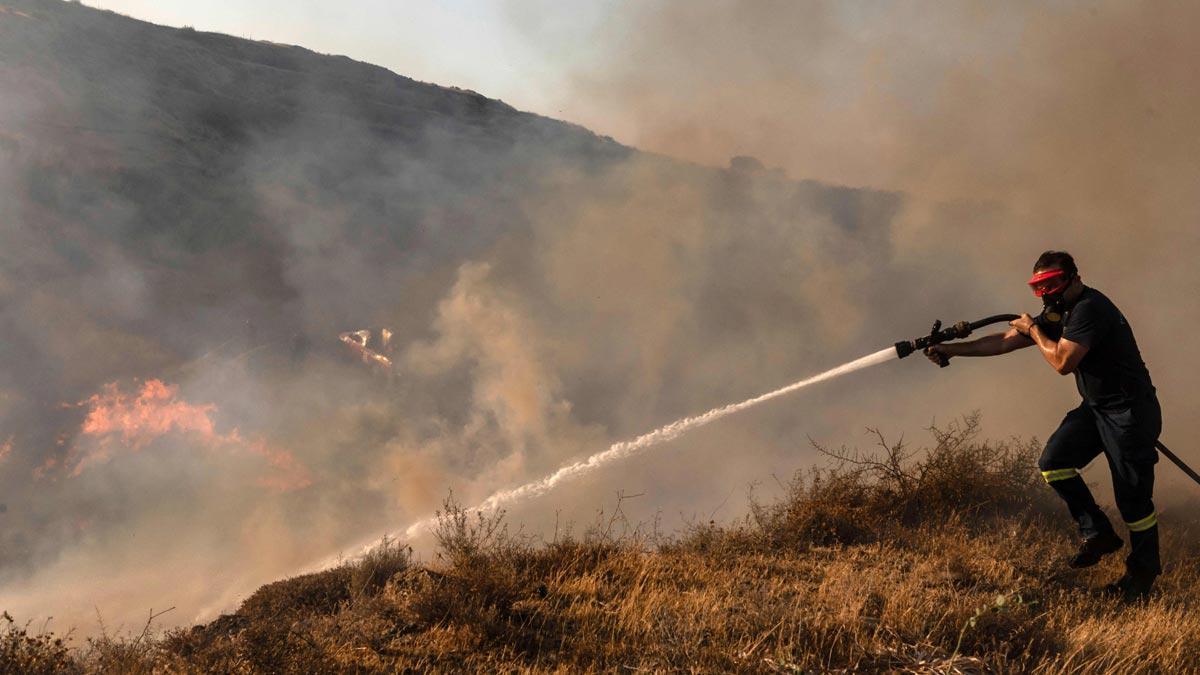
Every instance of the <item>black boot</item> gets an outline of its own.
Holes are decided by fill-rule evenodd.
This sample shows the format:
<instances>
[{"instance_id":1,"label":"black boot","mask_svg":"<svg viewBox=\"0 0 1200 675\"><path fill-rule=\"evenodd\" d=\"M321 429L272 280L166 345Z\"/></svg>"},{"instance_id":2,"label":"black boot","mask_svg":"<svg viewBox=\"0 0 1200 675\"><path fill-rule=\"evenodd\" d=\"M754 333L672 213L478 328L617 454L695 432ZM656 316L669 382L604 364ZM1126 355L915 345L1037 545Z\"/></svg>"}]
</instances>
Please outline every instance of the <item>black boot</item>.
<instances>
[{"instance_id":1,"label":"black boot","mask_svg":"<svg viewBox=\"0 0 1200 675\"><path fill-rule=\"evenodd\" d=\"M1157 575L1148 573L1140 573L1127 571L1121 579L1104 587L1105 594L1118 598L1123 602L1131 604L1145 601L1149 596L1155 579Z\"/></svg>"},{"instance_id":2,"label":"black boot","mask_svg":"<svg viewBox=\"0 0 1200 675\"><path fill-rule=\"evenodd\" d=\"M1114 552L1120 549L1124 543L1115 533L1108 532L1084 539L1075 555L1069 559L1068 566L1078 569L1090 567L1098 564L1103 556Z\"/></svg>"},{"instance_id":3,"label":"black boot","mask_svg":"<svg viewBox=\"0 0 1200 675\"><path fill-rule=\"evenodd\" d=\"M1105 587L1106 592L1119 598L1126 603L1135 603L1144 601L1149 595L1154 582L1162 570L1159 555L1158 526L1144 530L1130 532L1131 551L1126 560L1126 572L1120 580Z\"/></svg>"}]
</instances>

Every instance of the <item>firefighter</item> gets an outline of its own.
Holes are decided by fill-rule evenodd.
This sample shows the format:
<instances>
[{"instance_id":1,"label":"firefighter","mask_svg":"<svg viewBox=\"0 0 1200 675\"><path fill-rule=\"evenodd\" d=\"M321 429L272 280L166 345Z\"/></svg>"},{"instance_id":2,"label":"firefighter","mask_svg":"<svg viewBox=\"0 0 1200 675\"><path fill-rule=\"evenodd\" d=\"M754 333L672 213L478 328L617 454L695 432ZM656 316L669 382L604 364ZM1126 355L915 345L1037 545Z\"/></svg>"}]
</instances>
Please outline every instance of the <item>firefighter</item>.
<instances>
[{"instance_id":1,"label":"firefighter","mask_svg":"<svg viewBox=\"0 0 1200 675\"><path fill-rule=\"evenodd\" d=\"M1045 480L1065 502L1084 539L1067 564L1075 569L1096 565L1102 557L1121 549L1124 543L1094 499L1079 471L1103 452L1111 471L1116 503L1129 534L1130 546L1124 576L1105 589L1129 602L1146 598L1161 570L1157 516L1152 498L1156 453L1155 444L1161 429L1161 411L1150 375L1142 359L1130 325L1118 308L1101 292L1083 284L1072 255L1061 251L1048 251L1039 256L1028 284L1046 308L1038 319L1026 314L1011 322L1009 331L966 342L931 346L925 353L936 362L939 354L948 358L958 356L993 356L1036 345L1049 366L1062 375L1074 374L1082 405L1068 413L1046 444L1038 465Z\"/></svg>"}]
</instances>

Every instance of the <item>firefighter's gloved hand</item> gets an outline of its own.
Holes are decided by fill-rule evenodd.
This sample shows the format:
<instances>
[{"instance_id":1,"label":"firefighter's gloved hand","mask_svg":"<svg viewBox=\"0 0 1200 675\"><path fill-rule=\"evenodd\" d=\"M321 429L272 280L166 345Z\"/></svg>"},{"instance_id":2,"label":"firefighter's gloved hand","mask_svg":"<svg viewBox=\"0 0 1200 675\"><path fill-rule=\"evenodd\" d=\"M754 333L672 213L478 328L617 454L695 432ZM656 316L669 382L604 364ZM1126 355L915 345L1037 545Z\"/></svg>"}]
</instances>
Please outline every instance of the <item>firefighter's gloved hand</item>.
<instances>
[{"instance_id":1,"label":"firefighter's gloved hand","mask_svg":"<svg viewBox=\"0 0 1200 675\"><path fill-rule=\"evenodd\" d=\"M949 359L950 355L947 349L942 345L933 345L926 348L923 352L932 363L941 366L944 361Z\"/></svg>"},{"instance_id":2,"label":"firefighter's gloved hand","mask_svg":"<svg viewBox=\"0 0 1200 675\"><path fill-rule=\"evenodd\" d=\"M1032 327L1035 321L1033 317L1026 313L1023 313L1020 317L1010 322L1010 326L1017 330L1021 334L1025 336L1029 336Z\"/></svg>"}]
</instances>

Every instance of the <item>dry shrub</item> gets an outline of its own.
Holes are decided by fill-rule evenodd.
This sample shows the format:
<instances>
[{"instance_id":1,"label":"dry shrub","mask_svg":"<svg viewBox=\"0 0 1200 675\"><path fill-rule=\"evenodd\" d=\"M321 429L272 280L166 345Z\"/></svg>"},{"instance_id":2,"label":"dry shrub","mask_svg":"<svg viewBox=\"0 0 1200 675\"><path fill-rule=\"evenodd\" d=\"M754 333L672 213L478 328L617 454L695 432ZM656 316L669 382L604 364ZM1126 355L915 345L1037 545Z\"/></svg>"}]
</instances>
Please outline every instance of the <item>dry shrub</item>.
<instances>
[{"instance_id":1,"label":"dry shrub","mask_svg":"<svg viewBox=\"0 0 1200 675\"><path fill-rule=\"evenodd\" d=\"M205 671L234 672L311 672L333 669L337 662L328 646L314 637L314 631L324 626L323 619L340 615L346 607L356 602L366 602L379 595L392 577L408 569L411 563L411 549L386 538L381 544L358 558L328 570L299 576L266 585L247 598L235 614L222 616L212 623L168 634L164 641L167 651Z\"/></svg>"},{"instance_id":2,"label":"dry shrub","mask_svg":"<svg viewBox=\"0 0 1200 675\"><path fill-rule=\"evenodd\" d=\"M18 626L8 612L2 612L0 618L4 625L0 635L0 675L34 675L79 672L79 668L71 656L70 651L63 639L45 631L34 634L30 634L28 625Z\"/></svg>"},{"instance_id":3,"label":"dry shrub","mask_svg":"<svg viewBox=\"0 0 1200 675\"><path fill-rule=\"evenodd\" d=\"M118 673L137 675L161 672L172 659L172 655L162 649L163 644L154 628L156 620L174 610L174 607L157 612L151 609L140 633L125 636L109 634L108 628L100 618L101 636L88 638L81 660L91 672Z\"/></svg>"},{"instance_id":4,"label":"dry shrub","mask_svg":"<svg viewBox=\"0 0 1200 675\"><path fill-rule=\"evenodd\" d=\"M814 448L834 461L830 468L798 472L787 485L783 499L768 506L752 499L748 526L729 530L712 525L692 528L682 543L712 552L715 547L787 549L815 546L864 544L884 540L905 540L904 532L923 527L966 526L976 530L1017 515L1036 516L1059 513L1061 507L1043 483L1035 467L1041 446L1035 441L979 441L980 417L976 412L941 428L935 426L928 429L935 441L932 447L912 451L902 440L891 444L879 430L869 429L878 439L876 452L841 449L834 450L813 442Z\"/></svg>"},{"instance_id":5,"label":"dry shrub","mask_svg":"<svg viewBox=\"0 0 1200 675\"><path fill-rule=\"evenodd\" d=\"M350 598L350 583L351 571L349 566L340 566L329 570L303 575L271 583L260 588L243 602L236 613L251 622L269 622L287 613L331 613L343 602Z\"/></svg>"},{"instance_id":6,"label":"dry shrub","mask_svg":"<svg viewBox=\"0 0 1200 675\"><path fill-rule=\"evenodd\" d=\"M381 542L355 561L347 565L349 569L348 589L351 599L368 598L378 595L393 577L409 569L411 565L412 549L388 537L384 537Z\"/></svg>"},{"instance_id":7,"label":"dry shrub","mask_svg":"<svg viewBox=\"0 0 1200 675\"><path fill-rule=\"evenodd\" d=\"M342 603L351 599L350 584L351 570L346 565L334 569L284 580L262 587L245 601L237 613L247 620L236 636L241 652L249 662L259 670L267 671L282 664L301 664L288 671L299 672L313 665L327 666L321 651L306 635L306 622L315 617L334 613Z\"/></svg>"},{"instance_id":8,"label":"dry shrub","mask_svg":"<svg viewBox=\"0 0 1200 675\"><path fill-rule=\"evenodd\" d=\"M426 626L450 625L471 626L485 636L501 635L513 613L513 604L526 593L515 562L528 554L528 548L509 535L502 511L470 513L455 502L452 496L444 501L443 510L439 511L435 537L439 545L438 559L445 565L443 570L411 577L412 586L408 604L418 622Z\"/></svg>"},{"instance_id":9,"label":"dry shrub","mask_svg":"<svg viewBox=\"0 0 1200 675\"><path fill-rule=\"evenodd\" d=\"M969 416L945 429L933 429L934 445L919 452L883 440L876 454L822 450L835 459L833 467L797 476L779 503L752 503L752 516L728 528L710 521L658 546L620 522L619 509L579 540L568 536L543 545L510 535L501 512L475 514L447 499L435 533L441 548L434 566L412 567L409 550L392 542L337 568L264 586L235 613L158 640L115 640L74 656L50 649L48 639L8 633L30 668L57 654L54 670L85 672L573 672L606 671L987 673L991 672L1200 672L1200 620L1189 610L1197 601L1197 523L1163 512L1166 574L1158 583L1163 592L1142 607L1120 607L1092 590L1121 573L1118 555L1086 571L1064 571L1061 562L1071 545L1065 512L1035 472L1036 443L978 441L978 416Z\"/></svg>"}]
</instances>

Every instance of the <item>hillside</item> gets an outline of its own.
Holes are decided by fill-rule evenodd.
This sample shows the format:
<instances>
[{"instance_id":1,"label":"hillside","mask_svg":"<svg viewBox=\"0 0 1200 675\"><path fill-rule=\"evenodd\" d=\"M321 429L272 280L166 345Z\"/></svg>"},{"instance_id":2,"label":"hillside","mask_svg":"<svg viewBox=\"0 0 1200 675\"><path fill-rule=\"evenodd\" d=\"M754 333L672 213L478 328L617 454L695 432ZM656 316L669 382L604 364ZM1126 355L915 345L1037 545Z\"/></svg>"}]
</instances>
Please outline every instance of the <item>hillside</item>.
<instances>
[{"instance_id":1,"label":"hillside","mask_svg":"<svg viewBox=\"0 0 1200 675\"><path fill-rule=\"evenodd\" d=\"M0 4L0 138L6 169L7 210L26 231L26 259L16 260L10 245L4 267L7 283L26 287L63 277L63 266L81 275L110 262L103 254L115 248L125 263L150 276L150 311L161 322L193 328L195 310L242 303L227 325L206 327L233 331L250 316L268 335L300 328L298 310L285 306L303 292L286 275L287 258L305 254L291 229L335 227L349 249L371 248L378 259L363 261L368 267L422 265L405 258L419 252L465 257L520 222L508 182L526 180L560 162L574 166L602 165L630 155L631 150L580 128L519 111L475 93L416 82L374 66L306 50L184 29L170 29L56 0L34 0ZM196 347L179 334L168 347L172 352ZM459 204L467 200L487 200L486 212ZM440 242L440 227L454 232L455 242ZM430 210L447 210L429 223ZM264 194L283 204L264 203Z\"/></svg>"},{"instance_id":2,"label":"hillside","mask_svg":"<svg viewBox=\"0 0 1200 675\"><path fill-rule=\"evenodd\" d=\"M0 609L14 617L3 642L9 659L55 655L52 635L74 635L71 668L246 670L410 668L788 669L917 667L922 660L947 665L962 633L961 664L1110 668L1132 653L1159 665L1194 656L1186 607L1191 568L1173 570L1153 607L1122 613L1076 594L1114 571L1045 580L1070 536L994 490L1039 494L1032 463L989 469L990 484L945 489L955 505L899 512L882 491L839 481L789 490L773 479L814 463L809 437L839 445L866 422L905 430L981 407L1000 436L1045 437L1070 388L1036 390L1047 406L1012 400L1011 391L1030 392L1028 365L984 363L943 371L910 361L822 385L821 392L763 406L512 507L510 538L478 543L469 525L450 521L440 543L429 537L348 566L271 585L431 514L450 492L466 506L679 418L761 393L926 330L931 319L985 315L1029 300L1019 277L1008 294L981 274L920 245L933 232L996 231L999 208L961 202L910 212L904 194L793 178L748 156L711 168L641 152L577 126L528 113L472 92L415 81L379 67L292 46L160 26L58 0L0 0ZM1004 637L961 628L977 608L1013 591L1042 602L1003 616ZM1105 641L1136 620L1174 622L1182 634L1153 633L1145 649ZM559 524L586 522L618 494L635 495L591 532L561 538ZM751 483L782 493L778 505L759 507L729 496ZM126 636L149 616L171 635L152 640ZM1167 534L1174 561L1191 556L1190 539Z\"/></svg>"},{"instance_id":3,"label":"hillside","mask_svg":"<svg viewBox=\"0 0 1200 675\"><path fill-rule=\"evenodd\" d=\"M592 450L608 436L630 434L827 360L818 343L836 337L840 352L872 343L817 290L832 266L854 265L837 293L890 286L881 269L860 261L888 254L888 224L900 206L899 195L788 179L745 157L717 170L641 153L579 127L520 111L475 93L416 81L375 66L296 47L160 26L58 0L1 0L0 5L0 500L0 596L27 612L46 611L73 625L94 624L97 603L119 624L151 606L178 605L182 623L267 581L432 510L451 487L468 500ZM377 378L345 351L337 336L365 328L391 330L393 378ZM118 562L129 571L105 589L76 589L73 581ZM211 581L180 589L176 569ZM156 565L153 551L170 552L172 565ZM882 315L899 312L881 297Z\"/></svg>"},{"instance_id":4,"label":"hillside","mask_svg":"<svg viewBox=\"0 0 1200 675\"><path fill-rule=\"evenodd\" d=\"M590 671L978 673L987 672L1111 673L1196 672L1200 659L1200 622L1194 617L1198 523L1173 521L1165 527L1169 568L1157 595L1144 605L1123 606L1099 592L1103 581L1119 574L1119 562L1111 558L1094 570L1066 571L1069 536L1054 495L1026 468L1040 450L1036 443L980 441L975 416L934 432L935 445L917 452L887 443L827 470L797 475L780 502L758 504L742 524L697 523L684 535L666 538L623 520L619 507L582 534L536 544L511 534L499 513L475 517L448 501L439 530L440 553L435 565L417 565L403 545L393 542L337 568L263 586L235 611L208 624L159 634L153 629L91 640L83 649L69 651L49 635L27 634L11 626L0 637L0 655L11 672L581 672Z\"/></svg>"}]
</instances>

